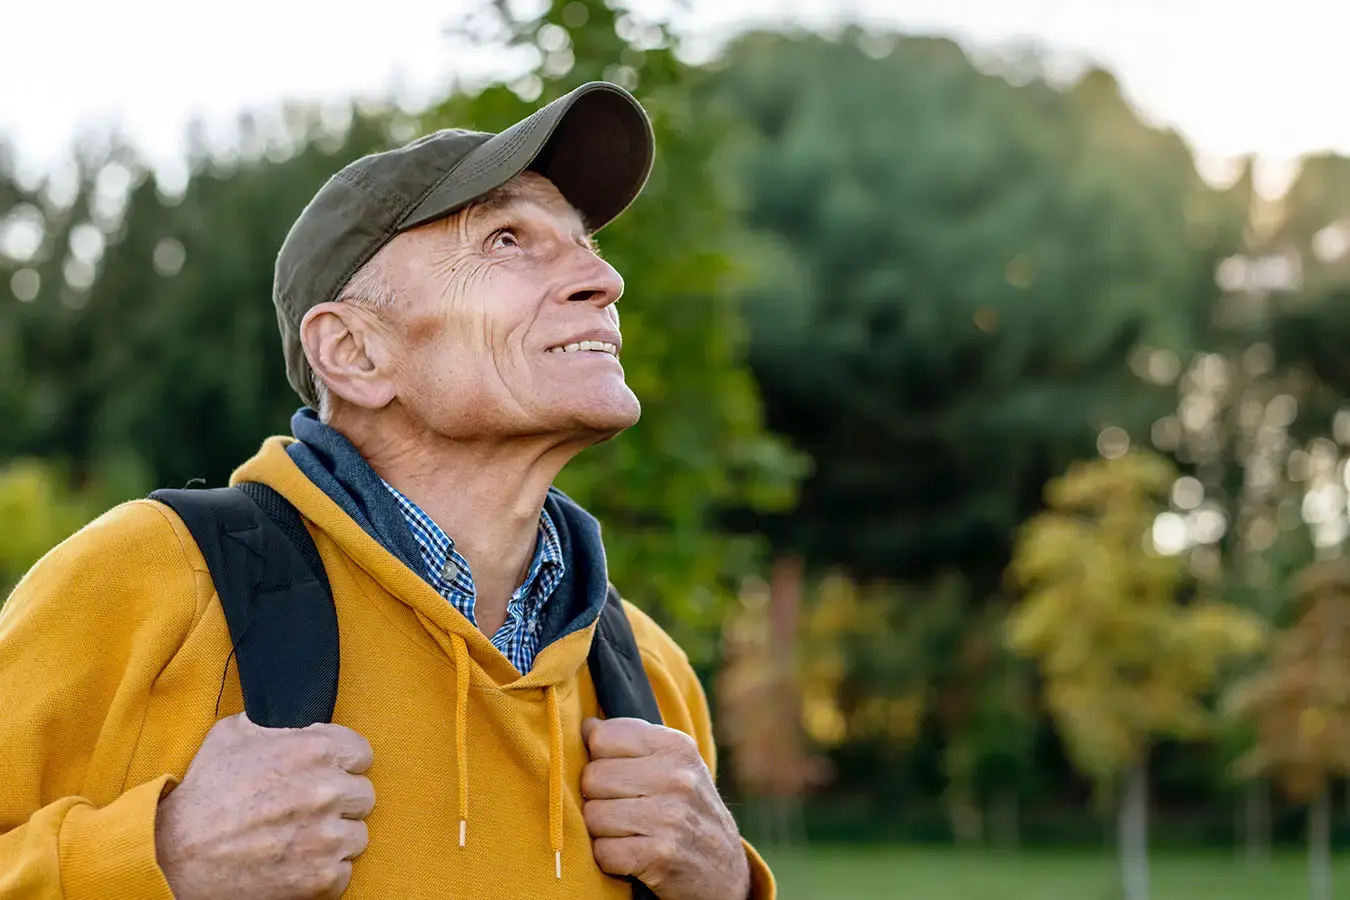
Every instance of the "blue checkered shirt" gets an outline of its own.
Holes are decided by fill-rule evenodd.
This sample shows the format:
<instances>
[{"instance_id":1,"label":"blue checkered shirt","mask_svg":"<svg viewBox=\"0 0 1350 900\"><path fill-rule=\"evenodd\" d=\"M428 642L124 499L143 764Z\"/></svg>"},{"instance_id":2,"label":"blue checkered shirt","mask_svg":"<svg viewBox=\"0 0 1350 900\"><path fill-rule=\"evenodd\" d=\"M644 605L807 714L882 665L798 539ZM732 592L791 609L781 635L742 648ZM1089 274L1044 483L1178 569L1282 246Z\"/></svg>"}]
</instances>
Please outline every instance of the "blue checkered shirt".
<instances>
[{"instance_id":1,"label":"blue checkered shirt","mask_svg":"<svg viewBox=\"0 0 1350 900\"><path fill-rule=\"evenodd\" d=\"M544 509L541 513L539 534L534 555L524 581L513 593L508 603L506 621L490 639L521 674L527 673L532 666L538 647L541 612L564 575L565 569L558 532L548 512ZM475 614L476 591L468 563L455 549L454 541L412 501L385 481L386 487L397 501L407 524L419 546L430 584L473 624L477 625Z\"/></svg>"}]
</instances>

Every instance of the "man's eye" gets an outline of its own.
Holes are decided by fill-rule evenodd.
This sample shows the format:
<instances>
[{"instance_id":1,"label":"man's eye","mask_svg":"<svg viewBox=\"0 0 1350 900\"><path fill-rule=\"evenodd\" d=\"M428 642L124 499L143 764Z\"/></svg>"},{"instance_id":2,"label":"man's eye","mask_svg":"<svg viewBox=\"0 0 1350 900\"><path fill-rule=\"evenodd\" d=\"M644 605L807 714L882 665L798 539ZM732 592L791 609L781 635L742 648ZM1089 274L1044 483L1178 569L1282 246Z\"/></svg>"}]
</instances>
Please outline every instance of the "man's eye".
<instances>
[{"instance_id":1,"label":"man's eye","mask_svg":"<svg viewBox=\"0 0 1350 900\"><path fill-rule=\"evenodd\" d=\"M516 235L511 229L502 229L494 234L490 242L490 246L493 250L520 246Z\"/></svg>"}]
</instances>

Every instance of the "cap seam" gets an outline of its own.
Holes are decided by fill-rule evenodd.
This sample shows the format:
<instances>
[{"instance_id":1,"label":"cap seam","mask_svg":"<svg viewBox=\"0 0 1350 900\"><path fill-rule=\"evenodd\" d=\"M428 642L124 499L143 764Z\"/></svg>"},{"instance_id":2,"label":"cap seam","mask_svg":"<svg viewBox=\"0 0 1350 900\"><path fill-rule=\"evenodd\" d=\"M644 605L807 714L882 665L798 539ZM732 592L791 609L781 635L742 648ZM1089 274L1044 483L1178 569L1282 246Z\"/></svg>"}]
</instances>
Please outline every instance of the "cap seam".
<instances>
[{"instance_id":1,"label":"cap seam","mask_svg":"<svg viewBox=\"0 0 1350 900\"><path fill-rule=\"evenodd\" d=\"M513 136L506 144L480 163L465 175L470 178L477 176L498 164L508 157L514 154L538 128L539 123L537 120L530 123L528 128Z\"/></svg>"},{"instance_id":2,"label":"cap seam","mask_svg":"<svg viewBox=\"0 0 1350 900\"><path fill-rule=\"evenodd\" d=\"M363 172L353 169L340 171L336 177L348 184L354 188L361 191L384 207L386 211L396 216L400 214L402 205L400 200L387 192Z\"/></svg>"},{"instance_id":3,"label":"cap seam","mask_svg":"<svg viewBox=\"0 0 1350 900\"><path fill-rule=\"evenodd\" d=\"M401 217L398 224L401 226L415 210L453 175L461 175L466 180L471 180L499 163L514 152L538 127L538 120L526 119L530 126L508 140L505 145L494 152L475 166L461 174L459 170L472 154L473 150L448 170L417 198Z\"/></svg>"},{"instance_id":4,"label":"cap seam","mask_svg":"<svg viewBox=\"0 0 1350 900\"><path fill-rule=\"evenodd\" d=\"M414 211L437 189L447 181L464 164L475 149L490 140L493 135L489 135L484 141L466 153L464 157L457 161L427 188L405 209L401 212L395 228L396 232Z\"/></svg>"}]
</instances>

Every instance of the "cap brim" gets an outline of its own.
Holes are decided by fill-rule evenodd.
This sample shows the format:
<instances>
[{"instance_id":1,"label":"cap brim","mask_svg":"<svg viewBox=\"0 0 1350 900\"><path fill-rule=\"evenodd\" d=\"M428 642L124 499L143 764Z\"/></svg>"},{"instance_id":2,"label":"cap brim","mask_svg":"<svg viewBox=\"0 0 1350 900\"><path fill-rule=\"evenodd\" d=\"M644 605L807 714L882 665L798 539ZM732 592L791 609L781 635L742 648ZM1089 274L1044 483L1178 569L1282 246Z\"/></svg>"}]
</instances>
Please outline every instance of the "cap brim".
<instances>
[{"instance_id":1,"label":"cap brim","mask_svg":"<svg viewBox=\"0 0 1350 900\"><path fill-rule=\"evenodd\" d=\"M649 117L635 98L620 87L604 82L593 82L581 86L479 145L447 173L399 224L402 231L447 216L529 169L544 175L581 214L588 230L594 233L614 219L632 203L646 183L654 160L654 139Z\"/></svg>"}]
</instances>

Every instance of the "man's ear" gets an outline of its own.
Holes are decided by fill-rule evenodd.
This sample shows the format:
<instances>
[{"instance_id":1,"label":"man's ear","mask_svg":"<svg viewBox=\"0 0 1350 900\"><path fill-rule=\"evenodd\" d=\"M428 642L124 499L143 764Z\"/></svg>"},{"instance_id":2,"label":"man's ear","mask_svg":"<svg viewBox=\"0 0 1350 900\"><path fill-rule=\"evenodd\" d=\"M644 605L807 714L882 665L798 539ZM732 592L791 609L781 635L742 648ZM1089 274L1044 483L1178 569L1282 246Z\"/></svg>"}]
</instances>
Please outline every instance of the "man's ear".
<instances>
[{"instance_id":1,"label":"man's ear","mask_svg":"<svg viewBox=\"0 0 1350 900\"><path fill-rule=\"evenodd\" d=\"M301 321L301 341L309 363L316 376L326 383L332 393L348 403L368 409L380 409L391 403L397 393L388 362L391 356L386 352L385 337L371 313L352 304L339 302L324 302L310 309Z\"/></svg>"}]
</instances>

